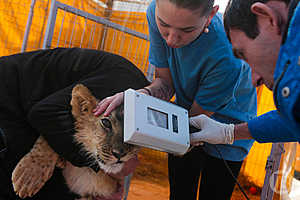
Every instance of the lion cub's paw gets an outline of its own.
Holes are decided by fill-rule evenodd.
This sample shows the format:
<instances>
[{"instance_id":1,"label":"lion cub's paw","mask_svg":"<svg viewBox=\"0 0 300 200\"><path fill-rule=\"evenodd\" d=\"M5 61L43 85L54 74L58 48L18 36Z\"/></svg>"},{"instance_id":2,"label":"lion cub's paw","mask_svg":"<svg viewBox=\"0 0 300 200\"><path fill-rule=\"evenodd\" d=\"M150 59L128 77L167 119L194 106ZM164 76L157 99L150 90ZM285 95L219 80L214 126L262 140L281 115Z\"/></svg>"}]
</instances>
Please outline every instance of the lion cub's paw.
<instances>
[{"instance_id":1,"label":"lion cub's paw","mask_svg":"<svg viewBox=\"0 0 300 200\"><path fill-rule=\"evenodd\" d=\"M36 142L32 150L21 159L15 168L12 174L12 181L14 190L18 196L22 198L31 197L37 193L50 178L52 175L56 164L58 159L58 155L50 148L45 140L41 136ZM45 148L47 145L49 149Z\"/></svg>"}]
</instances>

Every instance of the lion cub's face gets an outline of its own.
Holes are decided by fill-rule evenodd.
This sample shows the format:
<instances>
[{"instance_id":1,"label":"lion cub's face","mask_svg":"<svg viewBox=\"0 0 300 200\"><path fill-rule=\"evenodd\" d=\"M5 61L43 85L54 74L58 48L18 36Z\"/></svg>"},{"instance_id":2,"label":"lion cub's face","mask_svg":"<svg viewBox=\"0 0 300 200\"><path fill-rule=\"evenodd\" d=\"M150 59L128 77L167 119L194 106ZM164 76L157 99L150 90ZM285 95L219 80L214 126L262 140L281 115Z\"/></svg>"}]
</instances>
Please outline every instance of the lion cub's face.
<instances>
[{"instance_id":1,"label":"lion cub's face","mask_svg":"<svg viewBox=\"0 0 300 200\"><path fill-rule=\"evenodd\" d=\"M77 143L81 144L85 151L96 160L102 169L110 173L115 173L121 170L123 166L123 162L127 161L138 153L138 147L133 145L127 144L123 142L124 127L123 106L119 107L112 112L110 116L106 117L101 116L97 117L93 114L92 110L96 107L97 101L96 99L84 85L76 85L73 90L71 103L72 107L72 113L76 121L75 123L76 131L75 138Z\"/></svg>"}]
</instances>

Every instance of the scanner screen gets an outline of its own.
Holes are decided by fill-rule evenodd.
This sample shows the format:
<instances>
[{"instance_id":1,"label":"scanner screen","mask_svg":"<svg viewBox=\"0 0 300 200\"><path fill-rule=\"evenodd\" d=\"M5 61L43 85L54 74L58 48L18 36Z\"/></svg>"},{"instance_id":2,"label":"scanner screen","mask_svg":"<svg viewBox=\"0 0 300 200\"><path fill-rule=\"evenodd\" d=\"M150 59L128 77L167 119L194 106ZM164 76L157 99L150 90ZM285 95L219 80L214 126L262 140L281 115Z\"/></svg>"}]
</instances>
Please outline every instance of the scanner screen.
<instances>
[{"instance_id":1,"label":"scanner screen","mask_svg":"<svg viewBox=\"0 0 300 200\"><path fill-rule=\"evenodd\" d=\"M149 107L147 107L147 120L149 124L159 127L163 128L168 129L168 114L154 109Z\"/></svg>"}]
</instances>

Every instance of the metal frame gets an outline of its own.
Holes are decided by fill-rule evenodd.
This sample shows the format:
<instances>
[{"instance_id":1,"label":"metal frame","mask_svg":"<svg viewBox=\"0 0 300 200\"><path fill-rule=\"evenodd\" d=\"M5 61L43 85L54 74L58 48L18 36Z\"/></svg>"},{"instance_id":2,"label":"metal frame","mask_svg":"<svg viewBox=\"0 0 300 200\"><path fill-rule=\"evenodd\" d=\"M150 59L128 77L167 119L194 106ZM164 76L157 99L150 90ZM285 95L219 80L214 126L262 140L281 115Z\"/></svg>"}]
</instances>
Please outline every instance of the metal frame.
<instances>
[{"instance_id":1,"label":"metal frame","mask_svg":"<svg viewBox=\"0 0 300 200\"><path fill-rule=\"evenodd\" d=\"M67 5L55 0L53 0L51 4L51 6L47 25L43 44L43 49L46 49L51 47L52 38L54 30L56 20L56 16L58 9L62 9L63 10L74 14L85 18L90 20L107 26L108 27L130 34L137 37L148 41L149 39L148 35L135 31L121 25L112 22L102 17L96 16L81 10L68 5Z\"/></svg>"},{"instance_id":2,"label":"metal frame","mask_svg":"<svg viewBox=\"0 0 300 200\"><path fill-rule=\"evenodd\" d=\"M25 52L26 48L27 48L27 44L30 31L31 23L32 25L32 20L34 13L34 9L36 1L37 0L32 0L31 2L30 9L28 17L25 31L22 44L21 48L21 52Z\"/></svg>"},{"instance_id":3,"label":"metal frame","mask_svg":"<svg viewBox=\"0 0 300 200\"><path fill-rule=\"evenodd\" d=\"M69 12L79 16L84 17L84 18L106 26L123 32L137 37L144 40L149 41L149 36L145 34L138 32L123 26L112 22L102 17L96 16L81 10L68 5L67 5L55 0L52 0L51 6L46 29L42 48L47 49L51 47L52 39L54 31L54 29L56 21L56 17L58 9L61 9L67 12ZM153 77L154 71L154 66L153 66L149 64L147 69L149 70L145 71L147 79L150 81L153 81L154 75ZM31 0L34 1L36 0Z\"/></svg>"},{"instance_id":4,"label":"metal frame","mask_svg":"<svg viewBox=\"0 0 300 200\"><path fill-rule=\"evenodd\" d=\"M264 183L262 190L261 196L261 200L272 200L274 195L274 186L270 185L272 184L270 180L272 175L274 177L273 182L274 183L276 184L277 176L276 172L277 172L280 166L280 163L282 155L285 152L283 143L274 143L272 146L271 152L267 160L266 167L265 165L266 173Z\"/></svg>"}]
</instances>

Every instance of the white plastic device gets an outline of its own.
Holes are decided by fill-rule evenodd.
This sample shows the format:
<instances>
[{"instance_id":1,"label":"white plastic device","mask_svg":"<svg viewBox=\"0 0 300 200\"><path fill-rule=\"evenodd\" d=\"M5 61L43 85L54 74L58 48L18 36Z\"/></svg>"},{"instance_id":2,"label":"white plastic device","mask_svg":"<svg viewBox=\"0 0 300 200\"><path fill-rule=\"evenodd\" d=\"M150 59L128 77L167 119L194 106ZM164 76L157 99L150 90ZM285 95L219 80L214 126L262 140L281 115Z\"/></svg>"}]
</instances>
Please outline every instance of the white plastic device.
<instances>
[{"instance_id":1,"label":"white plastic device","mask_svg":"<svg viewBox=\"0 0 300 200\"><path fill-rule=\"evenodd\" d=\"M188 111L185 109L179 106L162 100L136 91L132 89L125 90L124 103L124 142L142 146L165 152L182 155L182 154L186 153L190 145L189 126Z\"/></svg>"}]
</instances>

